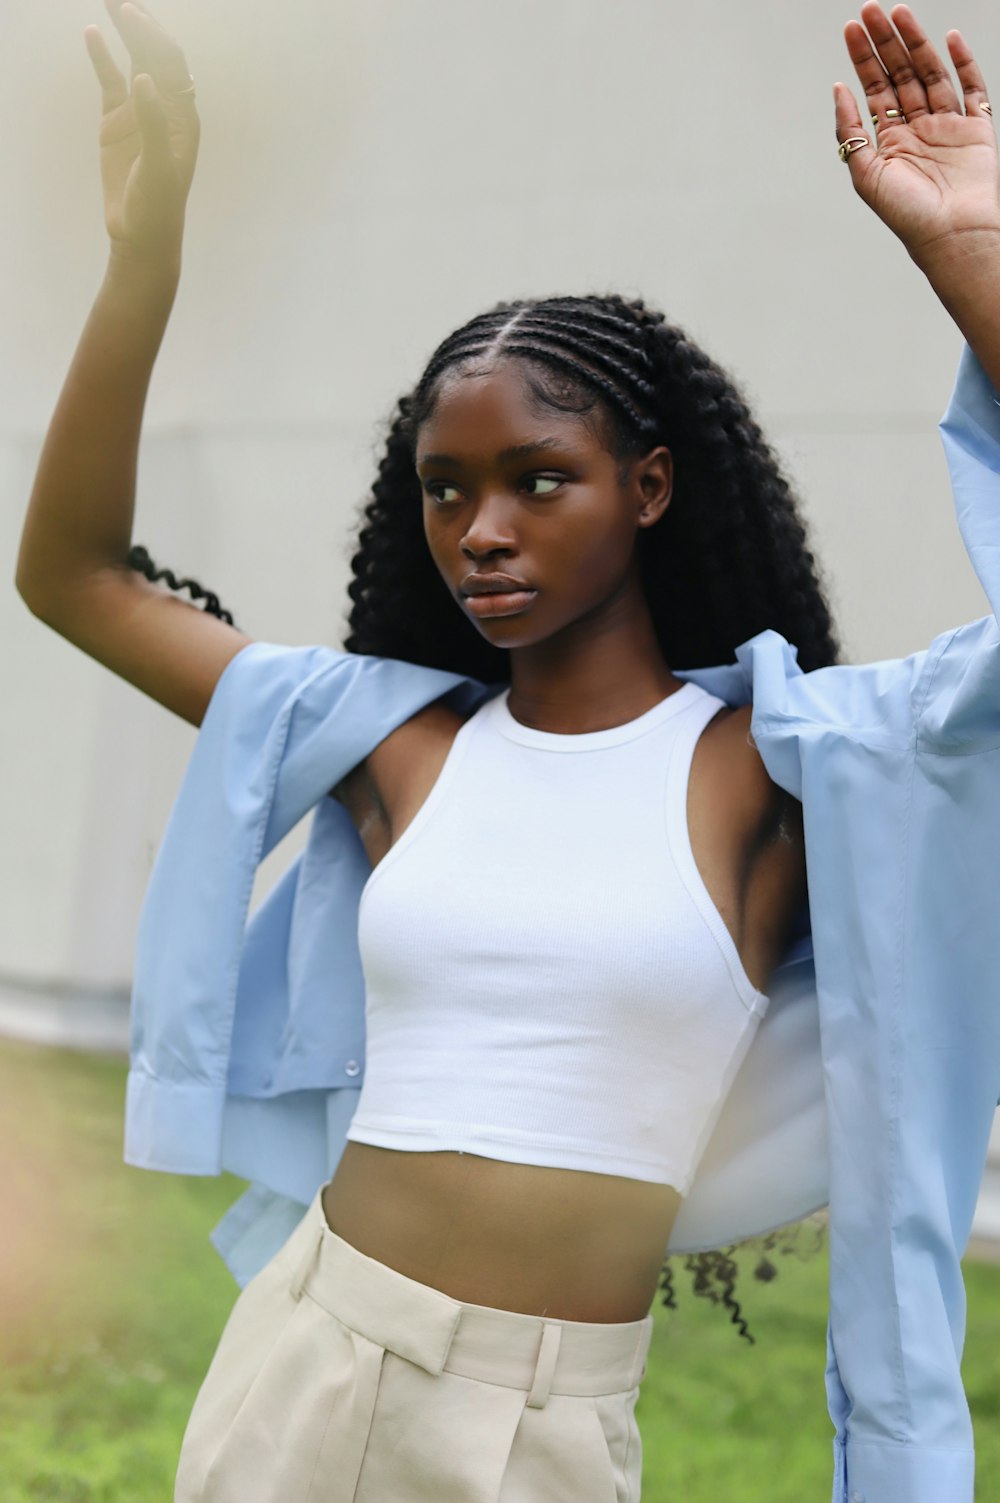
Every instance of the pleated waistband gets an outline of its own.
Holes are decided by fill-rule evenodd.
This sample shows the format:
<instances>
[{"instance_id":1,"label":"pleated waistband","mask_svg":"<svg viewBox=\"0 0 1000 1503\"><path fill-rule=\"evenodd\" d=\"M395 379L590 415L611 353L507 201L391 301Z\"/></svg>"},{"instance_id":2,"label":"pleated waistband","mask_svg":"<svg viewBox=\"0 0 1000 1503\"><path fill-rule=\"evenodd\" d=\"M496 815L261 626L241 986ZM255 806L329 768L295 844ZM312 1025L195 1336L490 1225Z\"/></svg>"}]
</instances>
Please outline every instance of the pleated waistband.
<instances>
[{"instance_id":1,"label":"pleated waistband","mask_svg":"<svg viewBox=\"0 0 1000 1503\"><path fill-rule=\"evenodd\" d=\"M287 1269L294 1298L306 1294L340 1322L376 1344L438 1375L444 1371L529 1392L528 1405L542 1408L549 1393L594 1396L624 1392L637 1386L645 1375L653 1323L651 1313L638 1322L594 1323L558 1320L459 1301L364 1254L329 1229L323 1210L320 1191L278 1257Z\"/></svg>"}]
</instances>

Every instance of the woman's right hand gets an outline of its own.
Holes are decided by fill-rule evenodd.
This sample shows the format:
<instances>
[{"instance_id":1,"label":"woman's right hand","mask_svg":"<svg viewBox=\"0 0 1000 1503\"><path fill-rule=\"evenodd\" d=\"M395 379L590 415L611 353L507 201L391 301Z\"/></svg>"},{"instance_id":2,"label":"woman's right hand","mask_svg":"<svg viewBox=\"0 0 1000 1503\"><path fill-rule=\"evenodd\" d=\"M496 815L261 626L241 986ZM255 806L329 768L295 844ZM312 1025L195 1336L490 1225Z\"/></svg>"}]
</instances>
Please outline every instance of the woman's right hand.
<instances>
[{"instance_id":1,"label":"woman's right hand","mask_svg":"<svg viewBox=\"0 0 1000 1503\"><path fill-rule=\"evenodd\" d=\"M154 19L143 4L122 0L106 0L108 12L131 57L131 88L115 62L98 27L89 25L84 32L86 46L102 89L100 155L106 225L114 255L173 266L179 264L186 201L196 162L200 128L193 92L185 92L192 82L182 49Z\"/></svg>"}]
</instances>

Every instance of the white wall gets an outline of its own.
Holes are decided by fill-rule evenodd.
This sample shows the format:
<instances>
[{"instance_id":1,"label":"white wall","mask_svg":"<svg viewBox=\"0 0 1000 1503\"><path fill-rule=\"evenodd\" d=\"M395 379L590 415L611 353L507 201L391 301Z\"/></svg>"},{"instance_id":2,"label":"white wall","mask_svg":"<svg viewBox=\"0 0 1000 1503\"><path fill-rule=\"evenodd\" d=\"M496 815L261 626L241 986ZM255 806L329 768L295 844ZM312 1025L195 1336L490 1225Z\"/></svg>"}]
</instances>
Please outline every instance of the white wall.
<instances>
[{"instance_id":1,"label":"white wall","mask_svg":"<svg viewBox=\"0 0 1000 1503\"><path fill-rule=\"evenodd\" d=\"M276 642L341 642L355 510L372 475L381 424L441 336L502 296L618 289L657 302L741 380L803 493L850 661L903 654L987 608L959 541L934 426L949 392L960 340L904 252L855 196L834 148L831 82L850 76L840 32L850 12L841 2L696 5L683 0L284 0L280 5L160 0L153 10L184 44L197 83L204 138L191 204L183 283L149 398L134 535L158 560L214 589L248 634ZM18 5L7 19L7 71L0 97L0 201L5 206L0 258L0 553L9 562L0 604L3 777L0 781L0 974L126 988L144 882L196 733L34 621L12 587L18 541L41 438L105 262L96 147L98 93L81 38L85 23L110 24L96 0L61 0L57 7ZM918 13L941 46L947 26L963 28L1000 93L1000 10L969 0L923 0ZM304 826L264 865L257 901L305 835Z\"/></svg>"}]
</instances>

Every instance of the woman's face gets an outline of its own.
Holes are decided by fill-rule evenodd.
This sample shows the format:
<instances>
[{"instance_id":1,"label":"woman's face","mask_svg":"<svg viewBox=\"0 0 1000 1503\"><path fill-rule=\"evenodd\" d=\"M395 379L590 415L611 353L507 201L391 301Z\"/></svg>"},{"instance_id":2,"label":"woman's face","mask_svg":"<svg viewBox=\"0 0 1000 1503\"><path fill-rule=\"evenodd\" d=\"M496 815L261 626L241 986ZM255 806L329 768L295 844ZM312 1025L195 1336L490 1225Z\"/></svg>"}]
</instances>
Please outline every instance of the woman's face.
<instances>
[{"instance_id":1,"label":"woman's face","mask_svg":"<svg viewBox=\"0 0 1000 1503\"><path fill-rule=\"evenodd\" d=\"M459 606L486 639L503 649L530 646L577 623L610 620L625 596L642 595L635 558L636 530L656 522L670 500L671 454L662 446L622 466L578 416L540 409L524 386L521 362L502 358L485 373L446 376L432 411L417 433L416 468L422 486L424 531L433 560ZM489 580L496 574L508 577L502 593L471 593L503 582Z\"/></svg>"}]
</instances>

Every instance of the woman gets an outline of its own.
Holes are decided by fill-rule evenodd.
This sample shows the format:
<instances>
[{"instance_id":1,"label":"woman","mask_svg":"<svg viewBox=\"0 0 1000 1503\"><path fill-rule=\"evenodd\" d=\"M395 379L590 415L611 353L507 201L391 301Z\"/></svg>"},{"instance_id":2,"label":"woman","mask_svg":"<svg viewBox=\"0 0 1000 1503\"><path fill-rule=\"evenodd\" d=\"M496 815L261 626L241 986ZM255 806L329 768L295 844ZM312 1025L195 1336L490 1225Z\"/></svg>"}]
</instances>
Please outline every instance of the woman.
<instances>
[{"instance_id":1,"label":"woman","mask_svg":"<svg viewBox=\"0 0 1000 1503\"><path fill-rule=\"evenodd\" d=\"M788 492L735 392L706 357L643 305L610 297L503 305L446 339L397 415L357 553L349 652L423 665L450 680L348 762L329 790L355 829L369 872L357 897L367 996L368 1070L334 1174L292 1236L240 1296L191 1417L178 1470L177 1498L639 1498L642 1448L634 1416L661 1260L722 1104L752 1042L806 895L802 806L762 757L755 711L694 682L690 670L727 661L752 634L780 628L811 672L836 663L829 618ZM107 0L136 70L130 92L95 27L85 33L106 100L101 150L112 262L47 437L23 538L17 583L34 611L63 635L196 725L216 726L256 648L210 600L206 617L128 574L126 561L158 578L146 554L129 551L134 466L145 388L176 286L184 206L198 141L193 89L181 52L142 7ZM992 288L1000 259L995 146L981 74L957 32L948 37L965 107L906 6L887 16L872 2L845 34L878 134L864 132L850 91L836 86L837 139L859 193L901 237L1000 388L1000 318ZM137 1070L129 1101L134 1120L161 1110ZM494 692L453 696L456 676Z\"/></svg>"}]
</instances>

